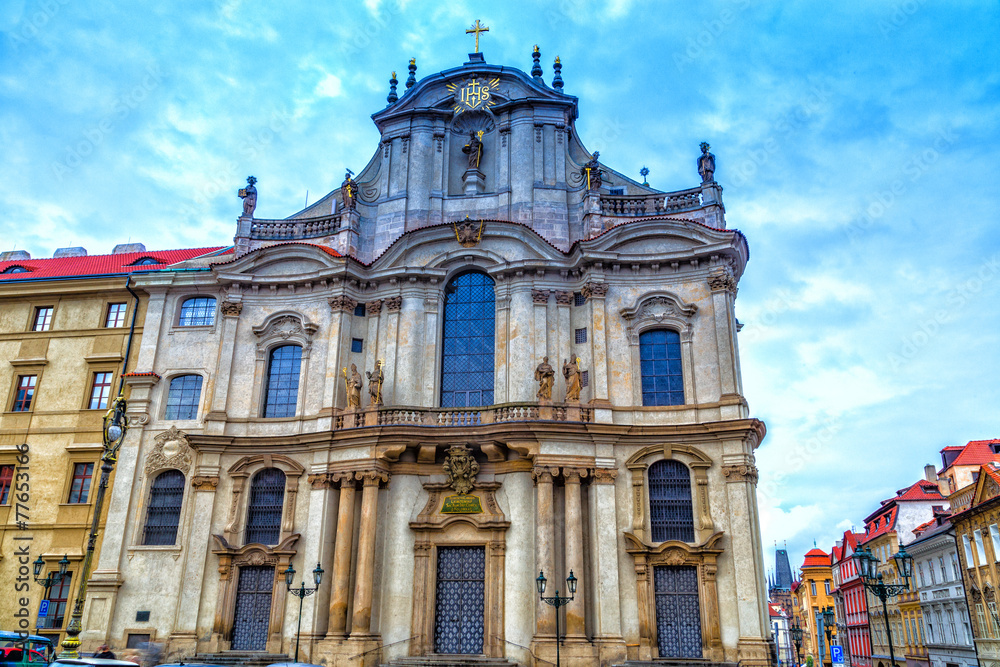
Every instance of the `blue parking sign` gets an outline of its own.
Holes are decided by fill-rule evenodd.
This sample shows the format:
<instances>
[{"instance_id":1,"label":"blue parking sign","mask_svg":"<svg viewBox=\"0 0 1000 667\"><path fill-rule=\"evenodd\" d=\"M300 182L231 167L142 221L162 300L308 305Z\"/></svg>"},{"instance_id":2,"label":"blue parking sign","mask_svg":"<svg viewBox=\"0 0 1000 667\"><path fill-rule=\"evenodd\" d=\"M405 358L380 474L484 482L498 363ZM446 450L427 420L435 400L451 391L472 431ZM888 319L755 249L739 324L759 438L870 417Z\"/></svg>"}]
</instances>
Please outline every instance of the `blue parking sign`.
<instances>
[{"instance_id":1,"label":"blue parking sign","mask_svg":"<svg viewBox=\"0 0 1000 667\"><path fill-rule=\"evenodd\" d=\"M40 603L39 607L38 618L36 625L37 628L41 628L44 627L44 621L48 614L50 601L44 598Z\"/></svg>"},{"instance_id":2,"label":"blue parking sign","mask_svg":"<svg viewBox=\"0 0 1000 667\"><path fill-rule=\"evenodd\" d=\"M832 662L835 664L844 664L843 647L836 645L831 645L830 649L831 653Z\"/></svg>"}]
</instances>

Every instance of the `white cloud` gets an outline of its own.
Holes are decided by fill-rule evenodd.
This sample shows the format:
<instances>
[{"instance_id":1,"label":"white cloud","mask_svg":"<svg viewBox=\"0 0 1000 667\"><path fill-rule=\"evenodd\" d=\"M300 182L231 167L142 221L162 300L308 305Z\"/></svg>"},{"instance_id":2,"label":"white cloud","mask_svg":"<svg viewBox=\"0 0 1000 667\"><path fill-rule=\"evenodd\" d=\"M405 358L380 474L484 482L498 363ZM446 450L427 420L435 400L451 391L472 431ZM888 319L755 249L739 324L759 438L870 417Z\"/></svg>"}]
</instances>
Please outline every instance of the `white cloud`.
<instances>
[{"instance_id":1,"label":"white cloud","mask_svg":"<svg viewBox=\"0 0 1000 667\"><path fill-rule=\"evenodd\" d=\"M321 97L338 97L341 93L342 87L342 83L340 78L333 74L327 73L318 83L314 91L315 94Z\"/></svg>"}]
</instances>

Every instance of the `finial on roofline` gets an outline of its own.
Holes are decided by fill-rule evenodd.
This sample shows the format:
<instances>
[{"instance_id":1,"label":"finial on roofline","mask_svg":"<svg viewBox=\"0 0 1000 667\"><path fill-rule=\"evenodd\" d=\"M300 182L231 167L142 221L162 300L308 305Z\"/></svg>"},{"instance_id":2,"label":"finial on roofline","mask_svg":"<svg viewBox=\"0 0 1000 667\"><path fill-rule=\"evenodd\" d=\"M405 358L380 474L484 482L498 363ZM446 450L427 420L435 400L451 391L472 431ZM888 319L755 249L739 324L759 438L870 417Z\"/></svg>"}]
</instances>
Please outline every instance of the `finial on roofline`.
<instances>
[{"instance_id":1,"label":"finial on roofline","mask_svg":"<svg viewBox=\"0 0 1000 667\"><path fill-rule=\"evenodd\" d=\"M561 74L562 65L559 57L557 56L553 65L554 71L554 76L552 86L555 89L562 91L564 84Z\"/></svg>"},{"instance_id":2,"label":"finial on roofline","mask_svg":"<svg viewBox=\"0 0 1000 667\"><path fill-rule=\"evenodd\" d=\"M543 72L540 65L540 52L538 44L534 45L532 56L533 60L533 64L531 72L531 76L537 81L541 82L542 80Z\"/></svg>"},{"instance_id":3,"label":"finial on roofline","mask_svg":"<svg viewBox=\"0 0 1000 667\"><path fill-rule=\"evenodd\" d=\"M394 103L398 100L397 90L396 92L398 82L395 71L391 72L390 85L390 91L386 99L390 105Z\"/></svg>"},{"instance_id":4,"label":"finial on roofline","mask_svg":"<svg viewBox=\"0 0 1000 667\"><path fill-rule=\"evenodd\" d=\"M405 85L407 90L414 86L416 82L415 74L417 69L416 61L415 57L410 59L408 67L409 71L409 75Z\"/></svg>"}]
</instances>

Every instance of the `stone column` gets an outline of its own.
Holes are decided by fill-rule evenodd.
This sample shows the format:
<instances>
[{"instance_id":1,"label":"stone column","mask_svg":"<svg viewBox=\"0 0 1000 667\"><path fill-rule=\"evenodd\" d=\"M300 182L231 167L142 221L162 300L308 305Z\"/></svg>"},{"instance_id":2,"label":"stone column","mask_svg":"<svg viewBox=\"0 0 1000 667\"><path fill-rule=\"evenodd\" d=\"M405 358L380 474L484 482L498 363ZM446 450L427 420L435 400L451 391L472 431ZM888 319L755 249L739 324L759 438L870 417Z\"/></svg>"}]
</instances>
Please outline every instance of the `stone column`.
<instances>
[{"instance_id":1,"label":"stone column","mask_svg":"<svg viewBox=\"0 0 1000 667\"><path fill-rule=\"evenodd\" d=\"M347 408L346 383L342 373L341 359L350 360L348 354L350 338L350 324L357 301L345 295L341 295L328 300L332 312L331 321L327 338L327 354L326 371L322 407L326 408L333 407Z\"/></svg>"},{"instance_id":2,"label":"stone column","mask_svg":"<svg viewBox=\"0 0 1000 667\"><path fill-rule=\"evenodd\" d=\"M566 638L581 640L586 638L585 618L586 596L585 580L587 576L584 565L583 550L584 535L583 530L582 497L581 480L589 474L586 468L563 468L562 472L565 485L565 548L566 578L571 570L578 581L575 600L566 606ZM560 577L557 582L562 595L569 595L569 590L563 591L565 581Z\"/></svg>"},{"instance_id":3,"label":"stone column","mask_svg":"<svg viewBox=\"0 0 1000 667\"><path fill-rule=\"evenodd\" d=\"M496 342L494 375L495 379L494 398L494 404L506 403L511 400L509 393L510 354L509 343L510 319L510 282L501 275L497 275L495 286L495 301L496 305L495 318L495 338Z\"/></svg>"},{"instance_id":4,"label":"stone column","mask_svg":"<svg viewBox=\"0 0 1000 667\"><path fill-rule=\"evenodd\" d=\"M422 328L422 314L423 298L421 290L412 284L404 287L398 323L396 343L397 352L395 356L396 362L395 382L392 393L394 405L423 405L421 388L424 336L430 333Z\"/></svg>"},{"instance_id":5,"label":"stone column","mask_svg":"<svg viewBox=\"0 0 1000 667\"><path fill-rule=\"evenodd\" d=\"M386 299L384 304L387 312L383 353L385 359L383 391L383 404L388 405L399 405L396 386L398 350L398 333L400 318L400 311L402 307L402 296L395 296Z\"/></svg>"},{"instance_id":6,"label":"stone column","mask_svg":"<svg viewBox=\"0 0 1000 667\"><path fill-rule=\"evenodd\" d=\"M617 470L609 468L597 468L593 472L590 488L591 526L591 571L596 575L593 580L595 589L595 603L593 629L599 643L599 652L603 663L607 657L608 665L625 661L625 648L622 633L619 570L617 535L616 486Z\"/></svg>"},{"instance_id":7,"label":"stone column","mask_svg":"<svg viewBox=\"0 0 1000 667\"><path fill-rule=\"evenodd\" d=\"M536 467L533 471L537 493L536 521L537 525L536 545L538 569L545 573L548 581L554 581L554 546L553 479L556 469L544 467ZM536 606L536 638L540 636L555 636L555 620L552 607L538 599ZM547 589L546 594L552 594Z\"/></svg>"},{"instance_id":8,"label":"stone column","mask_svg":"<svg viewBox=\"0 0 1000 667\"><path fill-rule=\"evenodd\" d=\"M532 352L532 331L534 319L530 285L526 282L519 282L511 286L510 317L507 335L509 385L508 390L508 401L526 402L535 400L537 386L533 379L534 368L540 360L534 360Z\"/></svg>"},{"instance_id":9,"label":"stone column","mask_svg":"<svg viewBox=\"0 0 1000 667\"><path fill-rule=\"evenodd\" d=\"M175 646L181 635L193 652L196 648L197 622L199 602L205 582L205 564L211 542L211 522L215 507L216 495L219 478L214 475L196 475L191 478L191 493L188 500L192 505L184 554L183 575L180 582L173 630L171 634L171 646Z\"/></svg>"},{"instance_id":10,"label":"stone column","mask_svg":"<svg viewBox=\"0 0 1000 667\"><path fill-rule=\"evenodd\" d=\"M550 363L556 371L556 379L553 390L553 401L560 402L565 401L566 385L562 373L563 362L573 355L573 346L571 338L571 309L574 297L573 291L555 291L555 297L557 313L553 320L555 331L550 330L552 337L549 343L549 349L555 354L550 354Z\"/></svg>"},{"instance_id":11,"label":"stone column","mask_svg":"<svg viewBox=\"0 0 1000 667\"><path fill-rule=\"evenodd\" d=\"M606 308L607 283L590 282L585 285L583 292L590 302L591 316L590 320L592 359L592 368L590 380L593 403L606 405L609 399L609 388L606 336L606 325L607 321ZM606 420L610 421L610 413Z\"/></svg>"},{"instance_id":12,"label":"stone column","mask_svg":"<svg viewBox=\"0 0 1000 667\"><path fill-rule=\"evenodd\" d=\"M547 305L549 300L550 290L538 289L531 289L533 304L533 349L532 364L536 365L541 362L542 358L550 355L547 346ZM551 364L553 359L549 358ZM535 391L537 392L537 385Z\"/></svg>"},{"instance_id":13,"label":"stone column","mask_svg":"<svg viewBox=\"0 0 1000 667\"><path fill-rule=\"evenodd\" d=\"M740 391L735 345L735 329L732 312L733 296L736 290L735 279L727 273L722 272L709 276L708 282L712 293L712 302L714 318L714 327L717 344L719 383L719 398L729 395L738 395Z\"/></svg>"},{"instance_id":14,"label":"stone column","mask_svg":"<svg viewBox=\"0 0 1000 667\"><path fill-rule=\"evenodd\" d=\"M340 493L333 569L331 581L330 611L326 636L345 636L347 631L347 614L349 595L354 517L355 493L354 479L352 473L338 473L331 478L340 483Z\"/></svg>"},{"instance_id":15,"label":"stone column","mask_svg":"<svg viewBox=\"0 0 1000 667\"><path fill-rule=\"evenodd\" d=\"M230 377L234 358L235 340L238 322L243 306L242 302L224 301L220 309L223 316L222 328L220 337L221 343L214 381L214 387L209 410L209 419L221 421L226 420L227 400L229 393Z\"/></svg>"},{"instance_id":16,"label":"stone column","mask_svg":"<svg viewBox=\"0 0 1000 667\"><path fill-rule=\"evenodd\" d=\"M364 471L356 473L355 477L363 482L363 488L354 595L351 637L363 639L371 635L371 626L376 528L378 494L380 482L388 482L388 474L378 471Z\"/></svg>"}]
</instances>

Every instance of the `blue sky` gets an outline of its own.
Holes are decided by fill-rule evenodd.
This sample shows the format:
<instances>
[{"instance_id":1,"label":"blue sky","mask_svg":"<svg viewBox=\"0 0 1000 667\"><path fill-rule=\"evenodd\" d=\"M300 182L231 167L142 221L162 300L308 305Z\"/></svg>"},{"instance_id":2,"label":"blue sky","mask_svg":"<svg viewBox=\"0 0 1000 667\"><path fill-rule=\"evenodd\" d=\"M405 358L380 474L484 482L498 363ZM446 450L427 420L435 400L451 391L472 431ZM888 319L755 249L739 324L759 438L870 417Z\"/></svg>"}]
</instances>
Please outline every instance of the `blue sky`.
<instances>
[{"instance_id":1,"label":"blue sky","mask_svg":"<svg viewBox=\"0 0 1000 667\"><path fill-rule=\"evenodd\" d=\"M58 247L81 245L96 255L130 239L158 249L230 243L241 206L234 192L251 172L259 178L258 217L285 217L338 185L346 166L359 171L375 151L378 135L368 116L384 107L390 70L405 80L407 60L415 55L421 76L461 64L472 47L463 30L477 17L492 28L481 40L487 61L530 69L532 44L539 43L547 81L554 56L561 55L566 92L580 97L579 131L588 148L600 150L603 162L634 177L645 164L653 187L670 190L694 186L699 141L711 142L730 223L748 235L752 257L737 301L745 391L753 412L768 423L769 434L758 454L764 547L787 540L795 568L815 538L824 549L896 490L916 480L941 447L998 435L1000 243L997 236L1000 67L996 39L1000 6L995 2L752 3L748 0L690 3L560 0L545 3L367 1L363 3L135 2L48 0L5 0L0 9L0 250L23 249L43 258Z\"/></svg>"}]
</instances>

